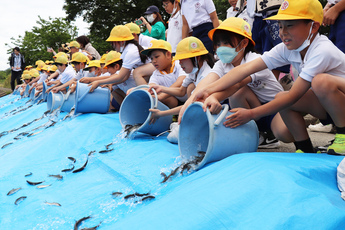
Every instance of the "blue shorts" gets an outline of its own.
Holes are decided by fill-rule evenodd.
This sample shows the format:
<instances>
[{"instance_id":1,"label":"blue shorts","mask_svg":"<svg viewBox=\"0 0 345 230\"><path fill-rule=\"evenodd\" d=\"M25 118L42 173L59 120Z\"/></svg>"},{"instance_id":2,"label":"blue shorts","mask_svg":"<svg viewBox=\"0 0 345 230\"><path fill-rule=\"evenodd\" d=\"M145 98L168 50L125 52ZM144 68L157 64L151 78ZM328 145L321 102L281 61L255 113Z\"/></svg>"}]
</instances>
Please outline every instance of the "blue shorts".
<instances>
[{"instance_id":1,"label":"blue shorts","mask_svg":"<svg viewBox=\"0 0 345 230\"><path fill-rule=\"evenodd\" d=\"M120 108L120 104L118 104L118 102L113 98L111 102L112 106L117 110L121 109Z\"/></svg>"},{"instance_id":2,"label":"blue shorts","mask_svg":"<svg viewBox=\"0 0 345 230\"><path fill-rule=\"evenodd\" d=\"M344 27L345 19L345 11L342 11L335 22L335 24L330 26L330 31L329 38L335 45L337 47L343 52L345 53L345 25Z\"/></svg>"}]
</instances>

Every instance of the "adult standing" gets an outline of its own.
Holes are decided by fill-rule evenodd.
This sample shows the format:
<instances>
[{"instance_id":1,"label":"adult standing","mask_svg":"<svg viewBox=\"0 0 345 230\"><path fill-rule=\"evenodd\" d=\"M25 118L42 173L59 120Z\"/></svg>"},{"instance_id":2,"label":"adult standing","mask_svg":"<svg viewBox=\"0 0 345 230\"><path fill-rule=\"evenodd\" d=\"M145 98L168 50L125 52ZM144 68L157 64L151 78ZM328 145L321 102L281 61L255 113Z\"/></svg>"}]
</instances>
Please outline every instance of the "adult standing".
<instances>
[{"instance_id":1,"label":"adult standing","mask_svg":"<svg viewBox=\"0 0 345 230\"><path fill-rule=\"evenodd\" d=\"M93 57L89 60L100 60L101 58L101 57L98 51L92 46L88 37L84 35L77 37L76 40L80 45L80 48L90 54Z\"/></svg>"},{"instance_id":2,"label":"adult standing","mask_svg":"<svg viewBox=\"0 0 345 230\"><path fill-rule=\"evenodd\" d=\"M20 78L25 67L25 60L23 55L21 54L20 53L20 49L19 47L15 47L13 50L13 52L11 55L10 61L11 73L11 83L10 81L12 92L15 88L15 82L17 79L17 85L21 84L21 82Z\"/></svg>"}]
</instances>

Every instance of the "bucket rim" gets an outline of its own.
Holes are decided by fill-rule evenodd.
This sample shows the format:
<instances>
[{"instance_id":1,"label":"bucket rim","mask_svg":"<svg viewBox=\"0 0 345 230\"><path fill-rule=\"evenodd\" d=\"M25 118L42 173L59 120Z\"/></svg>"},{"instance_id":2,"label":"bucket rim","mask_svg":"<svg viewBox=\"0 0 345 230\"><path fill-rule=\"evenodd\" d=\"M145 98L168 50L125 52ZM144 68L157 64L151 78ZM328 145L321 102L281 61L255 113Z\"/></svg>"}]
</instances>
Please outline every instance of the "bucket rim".
<instances>
[{"instance_id":1,"label":"bucket rim","mask_svg":"<svg viewBox=\"0 0 345 230\"><path fill-rule=\"evenodd\" d=\"M47 100L48 100L50 94L52 99L51 106L50 108L47 108L51 111L53 111L53 107L55 107L52 105L55 105L55 95L60 95L62 100L64 100L64 95L60 90L58 93L54 93L50 91L48 95ZM62 106L61 104L60 108ZM48 102L47 105L49 104Z\"/></svg>"}]
</instances>

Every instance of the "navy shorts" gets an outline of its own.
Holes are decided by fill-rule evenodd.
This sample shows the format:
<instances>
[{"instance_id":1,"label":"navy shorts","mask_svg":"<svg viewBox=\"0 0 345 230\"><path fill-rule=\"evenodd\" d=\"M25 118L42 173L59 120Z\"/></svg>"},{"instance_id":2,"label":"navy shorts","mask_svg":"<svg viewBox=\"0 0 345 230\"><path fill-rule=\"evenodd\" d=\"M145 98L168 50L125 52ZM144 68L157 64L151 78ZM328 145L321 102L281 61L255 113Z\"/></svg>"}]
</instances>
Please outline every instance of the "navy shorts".
<instances>
[{"instance_id":1,"label":"navy shorts","mask_svg":"<svg viewBox=\"0 0 345 230\"><path fill-rule=\"evenodd\" d=\"M344 39L345 33L345 25L344 27L345 19L345 11L342 11L339 15L334 25L331 25L330 30L329 38L335 45L337 47L343 52L345 53L345 37Z\"/></svg>"}]
</instances>

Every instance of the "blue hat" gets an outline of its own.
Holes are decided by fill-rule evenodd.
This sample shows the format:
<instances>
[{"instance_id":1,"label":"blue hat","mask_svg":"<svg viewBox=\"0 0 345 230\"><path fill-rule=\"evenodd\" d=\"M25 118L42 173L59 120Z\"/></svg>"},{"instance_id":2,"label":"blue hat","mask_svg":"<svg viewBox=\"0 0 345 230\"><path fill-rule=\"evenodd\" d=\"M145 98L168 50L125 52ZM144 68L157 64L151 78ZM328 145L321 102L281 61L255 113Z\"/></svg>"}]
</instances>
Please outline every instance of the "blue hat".
<instances>
[{"instance_id":1,"label":"blue hat","mask_svg":"<svg viewBox=\"0 0 345 230\"><path fill-rule=\"evenodd\" d=\"M153 5L151 6L149 6L144 14L146 15L154 13L159 13L159 10L157 6Z\"/></svg>"}]
</instances>

